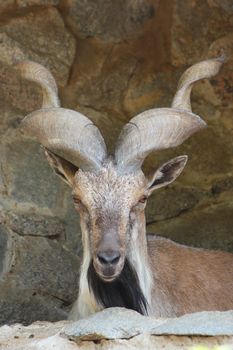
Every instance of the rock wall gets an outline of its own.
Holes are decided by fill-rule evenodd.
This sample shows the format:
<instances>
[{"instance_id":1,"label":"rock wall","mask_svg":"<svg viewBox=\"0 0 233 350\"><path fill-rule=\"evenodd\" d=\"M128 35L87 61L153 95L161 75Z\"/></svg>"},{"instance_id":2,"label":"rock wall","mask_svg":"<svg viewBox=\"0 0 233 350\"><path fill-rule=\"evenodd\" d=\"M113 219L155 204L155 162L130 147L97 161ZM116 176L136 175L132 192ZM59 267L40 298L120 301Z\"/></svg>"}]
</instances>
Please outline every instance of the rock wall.
<instances>
[{"instance_id":1,"label":"rock wall","mask_svg":"<svg viewBox=\"0 0 233 350\"><path fill-rule=\"evenodd\" d=\"M206 58L218 56L223 49L228 59L221 71L214 79L197 83L193 93L193 110L207 122L209 127L186 142L177 149L160 152L150 156L145 163L145 172L149 173L164 161L177 155L189 154L189 162L184 172L174 184L155 193L148 204L147 212L148 232L155 232L183 243L210 248L217 248L233 251L233 196L233 137L232 95L233 77L233 6L231 0L195 0L183 2L176 0L127 0L111 1L89 0L6 0L0 2L0 220L0 270L5 284L1 291L1 299L6 301L1 308L0 322L20 321L29 322L38 319L60 320L77 293L78 261L81 250L79 220L73 208L69 188L56 177L47 163L40 147L32 140L21 134L18 128L24 115L39 107L41 102L41 93L38 87L21 79L13 67L15 60L26 59L37 61L51 70L58 84L62 106L80 111L90 117L101 130L110 150L114 150L114 143L121 128L135 114L152 107L169 106L180 76L189 65ZM44 251L44 258L36 263L44 263L44 274L33 259ZM22 302L23 295L27 295L27 314L19 306ZM75 266L72 270L67 279L67 266ZM20 278L24 271L28 278Z\"/></svg>"}]
</instances>

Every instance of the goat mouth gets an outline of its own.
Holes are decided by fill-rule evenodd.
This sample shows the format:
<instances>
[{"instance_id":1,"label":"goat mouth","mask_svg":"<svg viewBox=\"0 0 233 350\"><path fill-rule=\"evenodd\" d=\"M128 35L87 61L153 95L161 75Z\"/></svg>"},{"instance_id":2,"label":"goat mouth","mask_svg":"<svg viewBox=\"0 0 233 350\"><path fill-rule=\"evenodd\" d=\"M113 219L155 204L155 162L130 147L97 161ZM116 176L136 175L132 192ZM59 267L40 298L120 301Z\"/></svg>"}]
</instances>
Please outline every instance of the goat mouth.
<instances>
[{"instance_id":1,"label":"goat mouth","mask_svg":"<svg viewBox=\"0 0 233 350\"><path fill-rule=\"evenodd\" d=\"M121 269L119 270L112 267L107 267L103 269L95 268L95 266L94 265L95 272L100 279L104 282L112 282L117 279L117 276L118 278L121 272Z\"/></svg>"},{"instance_id":2,"label":"goat mouth","mask_svg":"<svg viewBox=\"0 0 233 350\"><path fill-rule=\"evenodd\" d=\"M104 282L108 283L113 282L118 278L122 271L121 263L116 266L108 265L110 266L99 266L99 264L95 264L94 260L93 262L93 267L97 276Z\"/></svg>"},{"instance_id":3,"label":"goat mouth","mask_svg":"<svg viewBox=\"0 0 233 350\"><path fill-rule=\"evenodd\" d=\"M115 281L119 275L120 274L115 274L111 276L106 276L102 274L98 273L97 273L100 278L103 282L105 282L109 283Z\"/></svg>"}]
</instances>

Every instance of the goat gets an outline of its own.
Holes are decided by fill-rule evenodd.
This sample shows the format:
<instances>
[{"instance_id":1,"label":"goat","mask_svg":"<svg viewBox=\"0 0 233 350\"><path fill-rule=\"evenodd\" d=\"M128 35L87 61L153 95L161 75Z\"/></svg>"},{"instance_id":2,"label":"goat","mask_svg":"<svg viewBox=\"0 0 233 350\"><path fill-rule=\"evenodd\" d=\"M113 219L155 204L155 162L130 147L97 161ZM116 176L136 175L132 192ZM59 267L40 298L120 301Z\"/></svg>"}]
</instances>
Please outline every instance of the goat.
<instances>
[{"instance_id":1,"label":"goat","mask_svg":"<svg viewBox=\"0 0 233 350\"><path fill-rule=\"evenodd\" d=\"M147 199L155 189L169 184L177 178L185 167L187 160L187 155L178 156L159 167L151 178L146 178L141 169L144 160L152 151L165 149L178 146L194 133L204 128L206 124L201 118L191 111L190 96L193 84L200 79L209 78L218 73L222 63L222 58L214 58L195 64L185 71L180 80L171 108L150 109L132 118L123 128L118 139L114 155L108 155L103 137L96 126L86 117L78 112L60 107L55 80L47 69L36 63L24 60L16 65L23 77L39 84L42 88L43 96L42 108L31 113L22 121L22 131L36 138L43 147L48 161L62 179L71 187L75 207L80 216L83 250L83 257L80 274L79 295L71 311L69 318L74 320L85 317L104 308L118 306L129 308L144 314L160 317L173 317L188 313L204 310L224 310L233 309L233 255L227 252L211 251L189 247L175 243L168 239L155 236L146 237L144 213Z\"/></svg>"}]
</instances>

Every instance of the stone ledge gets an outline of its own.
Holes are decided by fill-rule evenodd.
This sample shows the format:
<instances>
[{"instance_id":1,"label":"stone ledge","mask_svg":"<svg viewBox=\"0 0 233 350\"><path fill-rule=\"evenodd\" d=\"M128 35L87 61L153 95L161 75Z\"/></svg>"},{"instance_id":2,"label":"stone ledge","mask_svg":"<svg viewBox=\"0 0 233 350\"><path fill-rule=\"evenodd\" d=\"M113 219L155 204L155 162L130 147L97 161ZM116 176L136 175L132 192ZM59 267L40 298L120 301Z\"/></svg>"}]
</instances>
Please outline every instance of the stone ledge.
<instances>
[{"instance_id":1,"label":"stone ledge","mask_svg":"<svg viewBox=\"0 0 233 350\"><path fill-rule=\"evenodd\" d=\"M10 326L6 325L0 328L0 350L50 350L54 349L59 350L92 349L115 349L119 350L128 349L167 349L171 350L182 349L187 349L195 345L204 345L210 348L222 345L226 345L228 350L233 350L233 311L221 312L203 312L185 315L179 318L167 319L158 319L142 316L136 312L120 308L110 308L89 317L76 322L66 321L62 321L54 323L46 322L36 322L27 327L17 324Z\"/></svg>"},{"instance_id":2,"label":"stone ledge","mask_svg":"<svg viewBox=\"0 0 233 350\"><path fill-rule=\"evenodd\" d=\"M187 314L178 318L162 319L158 319L144 316L134 311L121 308L110 308L104 310L89 317L73 323L64 328L62 333L73 339L88 340L131 338L139 334L164 335L178 335L223 336L233 336L233 311L219 312L218 311L200 312L191 314Z\"/></svg>"}]
</instances>

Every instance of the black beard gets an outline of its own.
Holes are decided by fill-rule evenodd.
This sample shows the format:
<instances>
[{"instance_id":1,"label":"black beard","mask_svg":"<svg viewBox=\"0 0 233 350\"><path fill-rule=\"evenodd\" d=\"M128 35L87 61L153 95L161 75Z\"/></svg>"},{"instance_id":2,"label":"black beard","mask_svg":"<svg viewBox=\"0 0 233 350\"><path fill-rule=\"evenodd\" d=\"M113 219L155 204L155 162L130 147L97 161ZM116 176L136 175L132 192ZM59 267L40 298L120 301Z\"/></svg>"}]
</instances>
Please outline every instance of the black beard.
<instances>
[{"instance_id":1,"label":"black beard","mask_svg":"<svg viewBox=\"0 0 233 350\"><path fill-rule=\"evenodd\" d=\"M106 282L102 280L97 274L95 270L93 265L93 261L91 261L88 271L87 276L89 288L93 293L97 301L106 308L113 307L123 307L137 311L143 315L148 315L147 310L148 304L146 299L140 287L138 277L135 269L131 266L130 262L126 259L123 269L120 275L114 281L110 282Z\"/></svg>"}]
</instances>

